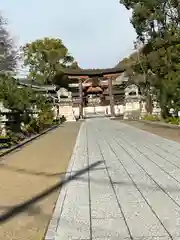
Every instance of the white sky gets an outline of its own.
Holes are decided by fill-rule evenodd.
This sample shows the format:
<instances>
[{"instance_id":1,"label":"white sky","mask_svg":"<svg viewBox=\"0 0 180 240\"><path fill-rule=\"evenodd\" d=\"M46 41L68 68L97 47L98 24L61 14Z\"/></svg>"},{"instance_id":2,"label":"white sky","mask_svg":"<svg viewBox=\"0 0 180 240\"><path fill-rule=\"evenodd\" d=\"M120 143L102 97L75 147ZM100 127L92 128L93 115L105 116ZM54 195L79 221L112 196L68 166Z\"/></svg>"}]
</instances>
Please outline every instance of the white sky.
<instances>
[{"instance_id":1,"label":"white sky","mask_svg":"<svg viewBox=\"0 0 180 240\"><path fill-rule=\"evenodd\" d=\"M124 57L128 56L133 50L133 41L135 40L136 36L135 32L129 21L130 13L124 7L119 4L119 0L50 0L1 0L1 4L0 9L4 17L8 19L11 32L15 39L17 44L21 45L38 38L48 37L58 37L62 39L69 50L79 63L82 68L102 68L113 67Z\"/></svg>"}]
</instances>

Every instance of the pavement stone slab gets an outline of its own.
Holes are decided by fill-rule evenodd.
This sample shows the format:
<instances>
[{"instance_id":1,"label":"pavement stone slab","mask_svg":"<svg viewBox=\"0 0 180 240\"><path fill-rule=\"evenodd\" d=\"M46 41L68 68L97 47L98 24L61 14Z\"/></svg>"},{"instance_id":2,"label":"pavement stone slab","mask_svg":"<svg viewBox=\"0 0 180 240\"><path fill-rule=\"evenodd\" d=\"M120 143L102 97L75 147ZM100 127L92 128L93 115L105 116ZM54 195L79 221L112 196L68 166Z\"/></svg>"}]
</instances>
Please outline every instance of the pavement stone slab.
<instances>
[{"instance_id":1,"label":"pavement stone slab","mask_svg":"<svg viewBox=\"0 0 180 240\"><path fill-rule=\"evenodd\" d=\"M56 228L49 228L52 238L46 238L46 240L89 240L99 239L114 240L128 239L139 240L167 240L169 239L180 240L180 185L178 181L180 180L180 144L177 143L122 123L101 118L98 119L94 118L85 121L82 125L75 149L69 169L71 175L84 168L94 163L101 161L101 165L97 166L93 169L87 170L84 174L69 182L61 191L59 201L56 206L56 216L54 213L54 225L57 224Z\"/></svg>"},{"instance_id":2,"label":"pavement stone slab","mask_svg":"<svg viewBox=\"0 0 180 240\"><path fill-rule=\"evenodd\" d=\"M92 222L92 238L95 239L99 238L106 239L121 239L128 238L129 236L124 220L121 218L116 218L112 219L93 219Z\"/></svg>"}]
</instances>

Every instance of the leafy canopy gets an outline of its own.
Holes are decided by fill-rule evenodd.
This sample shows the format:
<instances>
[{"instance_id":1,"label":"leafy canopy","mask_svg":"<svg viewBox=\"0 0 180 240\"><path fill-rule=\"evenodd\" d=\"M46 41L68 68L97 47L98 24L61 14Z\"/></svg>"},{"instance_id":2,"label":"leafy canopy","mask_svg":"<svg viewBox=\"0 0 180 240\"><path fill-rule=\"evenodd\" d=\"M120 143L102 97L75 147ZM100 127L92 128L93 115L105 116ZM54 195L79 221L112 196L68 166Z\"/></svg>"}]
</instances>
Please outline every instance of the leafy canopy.
<instances>
[{"instance_id":1,"label":"leafy canopy","mask_svg":"<svg viewBox=\"0 0 180 240\"><path fill-rule=\"evenodd\" d=\"M61 71L62 67L65 67L69 65L74 62L74 58L72 57L63 43L61 39L48 38L46 37L47 38L37 40L31 43L26 44L23 48L23 51L24 65L28 67L29 69L29 79L34 80L36 80L42 83L48 84L52 84L54 79L55 75Z\"/></svg>"},{"instance_id":2,"label":"leafy canopy","mask_svg":"<svg viewBox=\"0 0 180 240\"><path fill-rule=\"evenodd\" d=\"M180 58L179 60L180 52L180 26L179 22L180 16L180 4L179 0L120 0L120 3L124 5L127 9L132 11L132 15L131 22L137 34L137 40L143 42L143 47L137 52L139 57L136 61L130 61L131 74L144 74L146 81L145 87L154 88L159 99L164 118L168 115L169 110L172 106L177 114L180 109L178 98L180 98L179 92L180 80Z\"/></svg>"}]
</instances>

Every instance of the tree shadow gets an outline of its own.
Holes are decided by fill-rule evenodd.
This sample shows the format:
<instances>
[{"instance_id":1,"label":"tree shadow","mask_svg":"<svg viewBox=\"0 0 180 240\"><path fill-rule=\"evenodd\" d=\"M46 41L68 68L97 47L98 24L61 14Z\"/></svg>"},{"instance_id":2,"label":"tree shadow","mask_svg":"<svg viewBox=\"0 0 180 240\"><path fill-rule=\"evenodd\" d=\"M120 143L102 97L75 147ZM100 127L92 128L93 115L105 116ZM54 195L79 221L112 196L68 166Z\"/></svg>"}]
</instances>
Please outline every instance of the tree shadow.
<instances>
[{"instance_id":1,"label":"tree shadow","mask_svg":"<svg viewBox=\"0 0 180 240\"><path fill-rule=\"evenodd\" d=\"M31 170L24 168L19 168L14 166L10 166L3 163L1 164L0 162L0 169L7 169L7 170L23 174L38 176L51 177L58 177L65 176L67 174L73 173L77 173L77 171L67 172L57 172L53 173L43 172L39 172ZM92 170L92 171L101 170L105 168L95 168L93 169Z\"/></svg>"},{"instance_id":2,"label":"tree shadow","mask_svg":"<svg viewBox=\"0 0 180 240\"><path fill-rule=\"evenodd\" d=\"M162 191L162 189L157 186L155 186L148 184L140 182L139 184L137 181L136 185L142 190L152 190L154 192ZM91 177L90 176L90 182L101 185L104 185L111 184L109 180L105 179L95 179ZM135 186L134 185L131 181L113 181L112 184L115 185L131 187ZM172 186L167 186L169 187L163 188L166 192L172 193L176 192L180 192L180 188ZM75 179L77 180L87 182L89 181L86 177L82 177L80 176Z\"/></svg>"},{"instance_id":3,"label":"tree shadow","mask_svg":"<svg viewBox=\"0 0 180 240\"><path fill-rule=\"evenodd\" d=\"M60 188L67 184L69 182L76 179L77 177L81 176L87 172L91 171L93 169L102 163L104 162L102 161L98 161L72 174L65 179L49 188L46 190L31 198L24 202L17 205L13 206L8 210L4 213L0 215L0 224L4 223L8 220L27 210L31 205L36 203L45 198L49 195L56 191ZM5 207L7 206L2 206Z\"/></svg>"},{"instance_id":4,"label":"tree shadow","mask_svg":"<svg viewBox=\"0 0 180 240\"><path fill-rule=\"evenodd\" d=\"M27 206L27 207L24 212L26 214L29 216L33 216L33 217L35 216L42 217L42 216L47 218L48 220L50 216L49 215L44 213L41 208L40 206L36 205L31 205ZM16 206L7 205L2 205L4 206L0 206L0 211L5 211L6 214L8 212L6 211L10 211ZM4 212L3 213L4 215Z\"/></svg>"}]
</instances>

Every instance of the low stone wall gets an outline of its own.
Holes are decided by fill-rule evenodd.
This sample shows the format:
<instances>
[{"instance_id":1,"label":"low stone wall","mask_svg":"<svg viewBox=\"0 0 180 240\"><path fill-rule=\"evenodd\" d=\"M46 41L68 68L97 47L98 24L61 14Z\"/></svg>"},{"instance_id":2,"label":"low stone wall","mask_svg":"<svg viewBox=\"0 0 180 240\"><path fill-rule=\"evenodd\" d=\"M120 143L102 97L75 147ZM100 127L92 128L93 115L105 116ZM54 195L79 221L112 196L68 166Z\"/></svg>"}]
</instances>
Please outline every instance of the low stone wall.
<instances>
[{"instance_id":1,"label":"low stone wall","mask_svg":"<svg viewBox=\"0 0 180 240\"><path fill-rule=\"evenodd\" d=\"M102 113L100 114L110 115L110 105L105 105L107 106L91 106L85 107L83 108L83 112L84 116L88 115L89 114ZM114 110L116 115L117 115L121 114L120 115L124 114L124 106L122 105L114 105ZM73 107L74 114L75 116L79 116L79 107Z\"/></svg>"}]
</instances>

